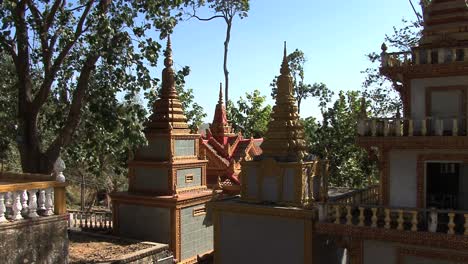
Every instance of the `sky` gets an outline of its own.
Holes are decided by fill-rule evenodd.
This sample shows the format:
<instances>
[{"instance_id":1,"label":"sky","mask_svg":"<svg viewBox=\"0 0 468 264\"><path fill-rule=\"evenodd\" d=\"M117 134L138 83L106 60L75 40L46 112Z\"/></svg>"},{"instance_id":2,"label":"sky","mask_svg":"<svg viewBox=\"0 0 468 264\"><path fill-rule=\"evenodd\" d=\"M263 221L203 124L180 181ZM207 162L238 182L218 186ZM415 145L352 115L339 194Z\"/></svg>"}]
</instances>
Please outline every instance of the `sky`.
<instances>
[{"instance_id":1,"label":"sky","mask_svg":"<svg viewBox=\"0 0 468 264\"><path fill-rule=\"evenodd\" d=\"M229 98L235 102L247 92L257 89L268 98L267 103L274 104L270 96L271 89L269 85L274 77L279 74L283 51L283 42L287 41L288 54L298 48L304 52L307 60L305 67L305 83L323 82L336 93L341 90L360 90L365 76L360 72L371 65L365 55L373 51L378 52L386 34L391 34L394 26L400 26L402 18L414 20L416 16L407 0L251 0L248 17L243 19L236 18L233 23L228 59L228 67L230 74ZM186 65L191 67L191 72L186 81L186 88L193 88L195 99L204 109L207 114L204 122L211 122L218 99L219 83L224 82L223 67L223 48L226 26L223 19L215 19L208 22L204 22L193 19L181 22L176 26L171 37L173 50L174 66L177 71ZM321 116L316 100L308 99L301 104L301 117ZM206 8L199 11L197 15L207 17L213 14ZM161 68L157 68L155 74L160 78Z\"/></svg>"}]
</instances>

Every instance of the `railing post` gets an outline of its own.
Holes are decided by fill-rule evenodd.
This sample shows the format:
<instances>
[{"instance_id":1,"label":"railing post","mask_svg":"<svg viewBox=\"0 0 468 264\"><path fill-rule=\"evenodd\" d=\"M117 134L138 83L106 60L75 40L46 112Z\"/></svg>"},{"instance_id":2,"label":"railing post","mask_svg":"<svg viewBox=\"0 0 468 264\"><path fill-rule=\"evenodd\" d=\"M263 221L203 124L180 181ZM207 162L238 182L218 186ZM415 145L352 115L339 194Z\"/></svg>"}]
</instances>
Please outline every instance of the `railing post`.
<instances>
[{"instance_id":1,"label":"railing post","mask_svg":"<svg viewBox=\"0 0 468 264\"><path fill-rule=\"evenodd\" d=\"M37 194L36 196L37 190L35 189L30 189L32 190L28 190L29 196L29 212L28 217L33 218L34 218L38 217L37 210Z\"/></svg>"},{"instance_id":2,"label":"railing post","mask_svg":"<svg viewBox=\"0 0 468 264\"><path fill-rule=\"evenodd\" d=\"M365 218L364 213L364 208L362 207L357 208L359 209L359 221L358 226L364 226L364 222Z\"/></svg>"},{"instance_id":3,"label":"railing post","mask_svg":"<svg viewBox=\"0 0 468 264\"><path fill-rule=\"evenodd\" d=\"M390 209L386 208L384 209L385 215L385 220L384 218L385 223L384 228L386 229L390 229L391 225Z\"/></svg>"},{"instance_id":4,"label":"railing post","mask_svg":"<svg viewBox=\"0 0 468 264\"><path fill-rule=\"evenodd\" d=\"M13 213L12 218L14 220L19 220L24 218L21 215L22 204L21 203L21 191L14 191L13 194L13 200L12 209Z\"/></svg>"},{"instance_id":5,"label":"railing post","mask_svg":"<svg viewBox=\"0 0 468 264\"><path fill-rule=\"evenodd\" d=\"M430 219L428 228L429 232L433 232L433 233L437 232L438 220L438 214L433 207L430 212Z\"/></svg>"},{"instance_id":6,"label":"railing post","mask_svg":"<svg viewBox=\"0 0 468 264\"><path fill-rule=\"evenodd\" d=\"M410 119L408 121L408 136L413 136L414 132L414 126L413 121L414 120Z\"/></svg>"},{"instance_id":7,"label":"railing post","mask_svg":"<svg viewBox=\"0 0 468 264\"><path fill-rule=\"evenodd\" d=\"M399 210L397 211L398 213L398 217L397 221L398 225L397 226L397 230L402 230L404 229L403 225L404 221L403 214L403 210Z\"/></svg>"},{"instance_id":8,"label":"railing post","mask_svg":"<svg viewBox=\"0 0 468 264\"><path fill-rule=\"evenodd\" d=\"M377 210L379 209L375 208L371 208L372 214L371 223L372 221L371 227L376 228L377 226L377 220L378 222L377 214Z\"/></svg>"},{"instance_id":9,"label":"railing post","mask_svg":"<svg viewBox=\"0 0 468 264\"><path fill-rule=\"evenodd\" d=\"M464 214L464 218L465 222L464 227L464 235L468 235L468 214Z\"/></svg>"},{"instance_id":10,"label":"railing post","mask_svg":"<svg viewBox=\"0 0 468 264\"><path fill-rule=\"evenodd\" d=\"M5 193L0 193L0 222L4 222L8 220L5 217L6 208L5 203L5 198L4 200Z\"/></svg>"},{"instance_id":11,"label":"railing post","mask_svg":"<svg viewBox=\"0 0 468 264\"><path fill-rule=\"evenodd\" d=\"M383 132L385 137L387 137L389 133L389 125L388 120L385 119L384 122Z\"/></svg>"},{"instance_id":12,"label":"railing post","mask_svg":"<svg viewBox=\"0 0 468 264\"><path fill-rule=\"evenodd\" d=\"M443 120L439 120L437 117L434 121L435 125L436 125L435 130L437 131L435 131L437 136L442 136L443 134Z\"/></svg>"},{"instance_id":13,"label":"railing post","mask_svg":"<svg viewBox=\"0 0 468 264\"><path fill-rule=\"evenodd\" d=\"M336 205L334 206L335 210L335 222L333 223L338 224L340 224L340 216L341 218L340 211L340 206L338 205Z\"/></svg>"},{"instance_id":14,"label":"railing post","mask_svg":"<svg viewBox=\"0 0 468 264\"><path fill-rule=\"evenodd\" d=\"M328 213L327 215L327 205L324 203L319 203L318 206L319 221L321 222L326 221L327 217Z\"/></svg>"},{"instance_id":15,"label":"railing post","mask_svg":"<svg viewBox=\"0 0 468 264\"><path fill-rule=\"evenodd\" d=\"M371 124L371 134L374 138L377 134L377 128L376 119L372 119Z\"/></svg>"},{"instance_id":16,"label":"railing post","mask_svg":"<svg viewBox=\"0 0 468 264\"><path fill-rule=\"evenodd\" d=\"M421 125L421 134L422 136L426 136L427 134L427 119L423 119Z\"/></svg>"},{"instance_id":17,"label":"railing post","mask_svg":"<svg viewBox=\"0 0 468 264\"><path fill-rule=\"evenodd\" d=\"M28 197L27 192L28 191L24 190L19 192L21 193L20 198L22 207L21 212L22 216L27 216L28 212Z\"/></svg>"},{"instance_id":18,"label":"railing post","mask_svg":"<svg viewBox=\"0 0 468 264\"><path fill-rule=\"evenodd\" d=\"M45 191L45 209L44 216L50 216L54 214L53 211L53 207L52 192L52 188L47 188Z\"/></svg>"},{"instance_id":19,"label":"railing post","mask_svg":"<svg viewBox=\"0 0 468 264\"><path fill-rule=\"evenodd\" d=\"M455 233L454 229L456 225L455 225L454 221L455 213L448 213L449 221L448 225L447 223L448 229L447 234L451 234L451 235L455 234Z\"/></svg>"},{"instance_id":20,"label":"railing post","mask_svg":"<svg viewBox=\"0 0 468 264\"><path fill-rule=\"evenodd\" d=\"M458 119L456 118L454 118L453 121L452 136L458 136Z\"/></svg>"},{"instance_id":21,"label":"railing post","mask_svg":"<svg viewBox=\"0 0 468 264\"><path fill-rule=\"evenodd\" d=\"M412 223L411 231L415 232L416 231L418 230L417 226L418 222L418 213L419 212L415 211L410 212L412 213L412 219L411 223Z\"/></svg>"},{"instance_id":22,"label":"railing post","mask_svg":"<svg viewBox=\"0 0 468 264\"><path fill-rule=\"evenodd\" d=\"M58 187L54 189L54 210L55 214L60 215L66 214L66 205L65 188L63 187Z\"/></svg>"},{"instance_id":23,"label":"railing post","mask_svg":"<svg viewBox=\"0 0 468 264\"><path fill-rule=\"evenodd\" d=\"M352 209L350 205L347 205L346 208L347 213L346 218L347 219L346 223L347 225L351 225L352 223L352 216L351 209Z\"/></svg>"},{"instance_id":24,"label":"railing post","mask_svg":"<svg viewBox=\"0 0 468 264\"><path fill-rule=\"evenodd\" d=\"M395 135L398 136L402 136L401 125L401 119L395 119L394 126L395 124Z\"/></svg>"},{"instance_id":25,"label":"railing post","mask_svg":"<svg viewBox=\"0 0 468 264\"><path fill-rule=\"evenodd\" d=\"M45 190L39 190L38 208L39 210L44 211L46 210L45 205L45 199L46 201L45 194Z\"/></svg>"}]
</instances>

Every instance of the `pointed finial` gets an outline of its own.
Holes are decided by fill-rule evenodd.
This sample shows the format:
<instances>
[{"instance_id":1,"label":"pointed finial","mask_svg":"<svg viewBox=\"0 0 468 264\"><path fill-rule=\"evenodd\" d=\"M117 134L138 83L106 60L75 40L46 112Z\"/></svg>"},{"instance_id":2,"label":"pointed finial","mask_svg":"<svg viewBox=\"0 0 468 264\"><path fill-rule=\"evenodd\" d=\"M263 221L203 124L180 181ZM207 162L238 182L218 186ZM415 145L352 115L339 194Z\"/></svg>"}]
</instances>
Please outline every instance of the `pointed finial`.
<instances>
[{"instance_id":1,"label":"pointed finial","mask_svg":"<svg viewBox=\"0 0 468 264\"><path fill-rule=\"evenodd\" d=\"M219 95L218 105L219 104L223 104L223 99L222 86L222 82L220 82Z\"/></svg>"},{"instance_id":2,"label":"pointed finial","mask_svg":"<svg viewBox=\"0 0 468 264\"><path fill-rule=\"evenodd\" d=\"M290 74L289 65L287 59L287 54L286 41L284 41L284 50L283 59L280 72L281 72L282 75L288 75Z\"/></svg>"},{"instance_id":3,"label":"pointed finial","mask_svg":"<svg viewBox=\"0 0 468 264\"><path fill-rule=\"evenodd\" d=\"M164 64L167 69L173 65L172 56L172 51L170 35L168 35L167 42L167 46L164 54L165 56Z\"/></svg>"}]
</instances>

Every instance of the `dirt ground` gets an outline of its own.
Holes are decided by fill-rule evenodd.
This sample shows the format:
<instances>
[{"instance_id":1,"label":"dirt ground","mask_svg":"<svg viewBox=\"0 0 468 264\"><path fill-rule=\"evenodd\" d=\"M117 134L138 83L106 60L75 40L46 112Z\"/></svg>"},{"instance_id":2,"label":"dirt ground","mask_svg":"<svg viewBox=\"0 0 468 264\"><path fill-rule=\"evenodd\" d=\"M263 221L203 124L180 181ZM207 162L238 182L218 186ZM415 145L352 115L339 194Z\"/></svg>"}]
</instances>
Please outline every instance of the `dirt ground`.
<instances>
[{"instance_id":1,"label":"dirt ground","mask_svg":"<svg viewBox=\"0 0 468 264\"><path fill-rule=\"evenodd\" d=\"M69 233L70 244L69 245L69 263L74 264L95 263L106 262L118 259L127 254L151 247L151 245L128 241L115 238L104 238L74 233Z\"/></svg>"}]
</instances>

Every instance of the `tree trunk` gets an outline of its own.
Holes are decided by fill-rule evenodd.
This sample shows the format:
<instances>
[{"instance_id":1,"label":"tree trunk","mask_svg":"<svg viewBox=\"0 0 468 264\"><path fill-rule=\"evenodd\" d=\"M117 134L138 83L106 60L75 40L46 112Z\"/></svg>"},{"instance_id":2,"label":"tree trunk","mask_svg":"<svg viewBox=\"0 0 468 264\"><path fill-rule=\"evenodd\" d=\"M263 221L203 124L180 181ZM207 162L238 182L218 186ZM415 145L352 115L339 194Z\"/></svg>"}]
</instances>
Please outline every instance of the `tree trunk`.
<instances>
[{"instance_id":1,"label":"tree trunk","mask_svg":"<svg viewBox=\"0 0 468 264\"><path fill-rule=\"evenodd\" d=\"M232 22L232 18L230 18L227 22L226 36L224 44L224 58L223 65L225 80L225 104L227 109L227 107L229 98L228 94L229 88L229 73L227 67L227 61L228 51L230 39L231 30Z\"/></svg>"}]
</instances>

